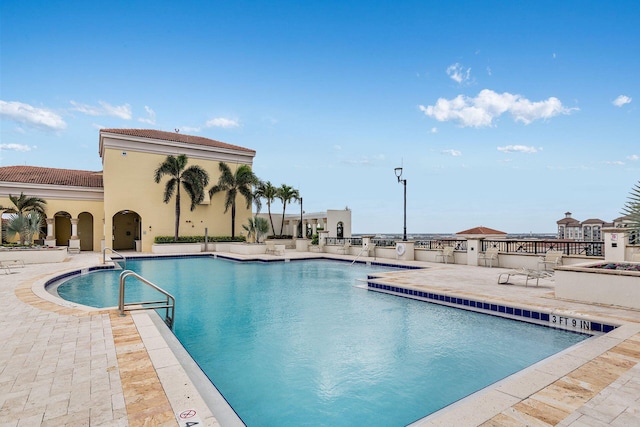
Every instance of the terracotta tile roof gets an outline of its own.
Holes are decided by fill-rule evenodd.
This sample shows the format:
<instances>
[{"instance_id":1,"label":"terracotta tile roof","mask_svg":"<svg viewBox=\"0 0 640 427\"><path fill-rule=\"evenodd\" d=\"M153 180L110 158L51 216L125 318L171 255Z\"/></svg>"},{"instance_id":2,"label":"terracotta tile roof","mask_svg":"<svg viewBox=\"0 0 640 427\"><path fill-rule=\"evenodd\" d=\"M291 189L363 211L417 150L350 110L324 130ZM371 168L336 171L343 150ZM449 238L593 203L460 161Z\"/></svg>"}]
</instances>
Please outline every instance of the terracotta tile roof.
<instances>
[{"instance_id":1,"label":"terracotta tile roof","mask_svg":"<svg viewBox=\"0 0 640 427\"><path fill-rule=\"evenodd\" d=\"M110 129L102 129L100 134L107 133L155 139L191 144L202 145L214 147L230 149L254 153L256 151L250 149L226 143L203 137L189 135L173 132L169 132L150 129L121 129L114 128Z\"/></svg>"},{"instance_id":2,"label":"terracotta tile roof","mask_svg":"<svg viewBox=\"0 0 640 427\"><path fill-rule=\"evenodd\" d=\"M21 183L42 184L102 188L103 184L102 172L85 171L81 170L62 169L28 166L9 166L5 167L0 167L0 181Z\"/></svg>"},{"instance_id":3,"label":"terracotta tile roof","mask_svg":"<svg viewBox=\"0 0 640 427\"><path fill-rule=\"evenodd\" d=\"M465 234L470 235L468 234L474 235L472 234L481 235L490 235L501 234L505 235L508 233L501 231L481 226L473 228L463 231L461 231L455 234L463 235Z\"/></svg>"},{"instance_id":4,"label":"terracotta tile roof","mask_svg":"<svg viewBox=\"0 0 640 427\"><path fill-rule=\"evenodd\" d=\"M575 226L579 226L581 222L573 218L564 218L562 219L557 221L556 223L560 225L563 224Z\"/></svg>"},{"instance_id":5,"label":"terracotta tile roof","mask_svg":"<svg viewBox=\"0 0 640 427\"><path fill-rule=\"evenodd\" d=\"M600 219L594 218L592 219L588 219L582 222L582 224L603 224L606 222Z\"/></svg>"}]
</instances>

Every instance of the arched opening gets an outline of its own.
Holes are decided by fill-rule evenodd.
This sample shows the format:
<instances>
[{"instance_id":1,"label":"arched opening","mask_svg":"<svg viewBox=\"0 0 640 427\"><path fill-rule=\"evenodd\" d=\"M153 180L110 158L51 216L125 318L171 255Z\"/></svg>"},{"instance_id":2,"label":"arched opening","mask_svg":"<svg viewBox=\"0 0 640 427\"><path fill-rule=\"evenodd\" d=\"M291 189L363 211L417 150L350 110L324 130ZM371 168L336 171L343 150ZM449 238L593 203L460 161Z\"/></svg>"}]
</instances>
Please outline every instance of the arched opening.
<instances>
[{"instance_id":1,"label":"arched opening","mask_svg":"<svg viewBox=\"0 0 640 427\"><path fill-rule=\"evenodd\" d=\"M336 234L338 239L340 239L344 238L344 225L341 221L337 223L337 225Z\"/></svg>"},{"instance_id":2,"label":"arched opening","mask_svg":"<svg viewBox=\"0 0 640 427\"><path fill-rule=\"evenodd\" d=\"M78 219L79 219L77 232L80 240L80 247L81 251L93 251L93 217L89 212L84 212L79 214Z\"/></svg>"},{"instance_id":3,"label":"arched opening","mask_svg":"<svg viewBox=\"0 0 640 427\"><path fill-rule=\"evenodd\" d=\"M141 231L141 217L134 211L125 210L117 213L112 217L113 237L113 245L112 249L117 250L135 250L135 241L140 239Z\"/></svg>"},{"instance_id":4,"label":"arched opening","mask_svg":"<svg viewBox=\"0 0 640 427\"><path fill-rule=\"evenodd\" d=\"M58 211L54 216L54 225L56 244L60 246L67 246L70 238L72 229L71 224L71 216L68 212L62 211Z\"/></svg>"}]
</instances>

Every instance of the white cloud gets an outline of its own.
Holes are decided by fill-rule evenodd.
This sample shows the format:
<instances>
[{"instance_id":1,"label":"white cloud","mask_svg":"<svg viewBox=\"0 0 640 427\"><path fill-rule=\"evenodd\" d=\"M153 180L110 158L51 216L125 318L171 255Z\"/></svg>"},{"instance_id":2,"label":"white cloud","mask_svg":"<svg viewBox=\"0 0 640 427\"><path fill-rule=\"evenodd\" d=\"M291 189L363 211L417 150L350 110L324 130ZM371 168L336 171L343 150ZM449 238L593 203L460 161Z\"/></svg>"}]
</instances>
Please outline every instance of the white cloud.
<instances>
[{"instance_id":1,"label":"white cloud","mask_svg":"<svg viewBox=\"0 0 640 427\"><path fill-rule=\"evenodd\" d=\"M215 119L208 120L205 125L208 127L233 128L235 128L240 126L239 121L233 119L223 118L213 118Z\"/></svg>"},{"instance_id":2,"label":"white cloud","mask_svg":"<svg viewBox=\"0 0 640 427\"><path fill-rule=\"evenodd\" d=\"M60 115L48 109L34 107L28 104L12 101L9 102L0 100L0 118L4 118L30 126L48 130L60 130L65 129L67 125Z\"/></svg>"},{"instance_id":3,"label":"white cloud","mask_svg":"<svg viewBox=\"0 0 640 427\"><path fill-rule=\"evenodd\" d=\"M146 106L144 107L148 115L148 117L144 118L139 118L138 121L149 124L154 125L156 124L156 114L150 107Z\"/></svg>"},{"instance_id":4,"label":"white cloud","mask_svg":"<svg viewBox=\"0 0 640 427\"><path fill-rule=\"evenodd\" d=\"M179 130L187 133L197 133L201 131L201 127L194 127L184 126L180 128L179 129Z\"/></svg>"},{"instance_id":5,"label":"white cloud","mask_svg":"<svg viewBox=\"0 0 640 427\"><path fill-rule=\"evenodd\" d=\"M626 157L627 159L632 161L636 161L640 160L640 156L633 154L635 155L630 155Z\"/></svg>"},{"instance_id":6,"label":"white cloud","mask_svg":"<svg viewBox=\"0 0 640 427\"><path fill-rule=\"evenodd\" d=\"M446 150L441 150L441 153L450 155L454 157L457 157L462 155L462 152L458 150L452 149L444 149Z\"/></svg>"},{"instance_id":7,"label":"white cloud","mask_svg":"<svg viewBox=\"0 0 640 427\"><path fill-rule=\"evenodd\" d=\"M608 165L617 166L623 166L624 164L624 162L620 161L605 161L604 163Z\"/></svg>"},{"instance_id":8,"label":"white cloud","mask_svg":"<svg viewBox=\"0 0 640 427\"><path fill-rule=\"evenodd\" d=\"M497 150L502 152L509 153L517 152L528 153L535 153L539 150L538 149L534 147L521 145L506 145L508 146L498 147L497 146Z\"/></svg>"},{"instance_id":9,"label":"white cloud","mask_svg":"<svg viewBox=\"0 0 640 427\"><path fill-rule=\"evenodd\" d=\"M432 127L430 131L430 133L434 134L438 132L438 131L437 127Z\"/></svg>"},{"instance_id":10,"label":"white cloud","mask_svg":"<svg viewBox=\"0 0 640 427\"><path fill-rule=\"evenodd\" d=\"M619 95L613 102L612 100L613 105L618 106L616 107L621 107L626 104L631 103L632 99L632 98L629 97L624 95Z\"/></svg>"},{"instance_id":11,"label":"white cloud","mask_svg":"<svg viewBox=\"0 0 640 427\"><path fill-rule=\"evenodd\" d=\"M540 119L547 119L560 114L569 114L578 108L565 108L559 99L551 97L543 101L533 102L517 94L511 94L507 92L500 94L488 89L484 89L473 99L460 94L456 98L449 100L440 97L433 106L426 106L420 105L419 108L428 116L440 121L458 121L462 127L488 127L493 126L493 120L505 113L509 113L515 121L527 124Z\"/></svg>"},{"instance_id":12,"label":"white cloud","mask_svg":"<svg viewBox=\"0 0 640 427\"><path fill-rule=\"evenodd\" d=\"M342 150L342 146L341 146L337 144L333 146L334 150L338 151Z\"/></svg>"},{"instance_id":13,"label":"white cloud","mask_svg":"<svg viewBox=\"0 0 640 427\"><path fill-rule=\"evenodd\" d=\"M113 106L110 104L103 101L99 101L99 107L85 104L81 104L71 100L70 102L73 106L72 110L91 116L111 116L120 118L126 120L131 120L132 116L131 106L128 103L120 106Z\"/></svg>"},{"instance_id":14,"label":"white cloud","mask_svg":"<svg viewBox=\"0 0 640 427\"><path fill-rule=\"evenodd\" d=\"M25 152L31 151L32 147L25 145L12 143L8 144L4 143L0 144L0 150L16 151Z\"/></svg>"},{"instance_id":15,"label":"white cloud","mask_svg":"<svg viewBox=\"0 0 640 427\"><path fill-rule=\"evenodd\" d=\"M447 75L453 80L460 84L461 84L470 80L471 68L464 69L461 64L456 63L449 66L446 70Z\"/></svg>"}]
</instances>

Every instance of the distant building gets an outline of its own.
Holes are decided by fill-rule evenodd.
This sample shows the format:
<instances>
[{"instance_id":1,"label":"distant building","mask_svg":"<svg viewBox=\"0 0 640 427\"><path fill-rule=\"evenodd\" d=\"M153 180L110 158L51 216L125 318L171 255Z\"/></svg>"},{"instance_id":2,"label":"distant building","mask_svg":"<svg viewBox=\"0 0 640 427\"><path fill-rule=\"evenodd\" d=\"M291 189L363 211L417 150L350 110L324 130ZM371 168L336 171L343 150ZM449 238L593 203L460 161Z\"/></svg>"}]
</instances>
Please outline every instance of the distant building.
<instances>
[{"instance_id":1,"label":"distant building","mask_svg":"<svg viewBox=\"0 0 640 427\"><path fill-rule=\"evenodd\" d=\"M302 236L302 230L305 230L304 236L309 238L321 230L328 231L327 237L342 238L351 238L351 209L346 209L342 210L328 210L324 212L307 213L303 212L301 218L301 213L287 213L283 219L281 213L272 213L271 217L275 230L271 230L271 224L269 224L269 228L268 235L279 235L282 226L282 234L297 237ZM258 213L257 216L264 218L271 222L268 213Z\"/></svg>"},{"instance_id":2,"label":"distant building","mask_svg":"<svg viewBox=\"0 0 640 427\"><path fill-rule=\"evenodd\" d=\"M621 219L614 220L613 223L604 221L596 218L588 219L584 221L580 221L572 217L572 212L566 212L565 217L557 221L558 230L557 239L564 239L584 241L603 241L602 227L613 227L616 221L620 221Z\"/></svg>"},{"instance_id":3,"label":"distant building","mask_svg":"<svg viewBox=\"0 0 640 427\"><path fill-rule=\"evenodd\" d=\"M482 226L478 226L467 230L461 231L456 233L456 237L457 236L468 239L478 238L491 239L506 239L507 233L502 231Z\"/></svg>"}]
</instances>

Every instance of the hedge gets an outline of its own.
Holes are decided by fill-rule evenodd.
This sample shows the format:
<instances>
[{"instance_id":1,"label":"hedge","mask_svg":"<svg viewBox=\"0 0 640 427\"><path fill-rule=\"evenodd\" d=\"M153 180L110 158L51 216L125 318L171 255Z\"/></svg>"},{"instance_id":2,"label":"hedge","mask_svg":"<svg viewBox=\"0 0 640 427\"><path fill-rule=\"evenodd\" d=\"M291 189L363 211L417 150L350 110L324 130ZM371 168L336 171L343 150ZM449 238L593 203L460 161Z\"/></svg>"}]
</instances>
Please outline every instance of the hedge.
<instances>
[{"instance_id":1,"label":"hedge","mask_svg":"<svg viewBox=\"0 0 640 427\"><path fill-rule=\"evenodd\" d=\"M156 236L154 239L154 243L158 244L173 243L205 243L205 236L179 236L178 241L174 240L174 236ZM237 236L233 238L230 236L208 236L208 242L245 242L246 240L245 236Z\"/></svg>"}]
</instances>

